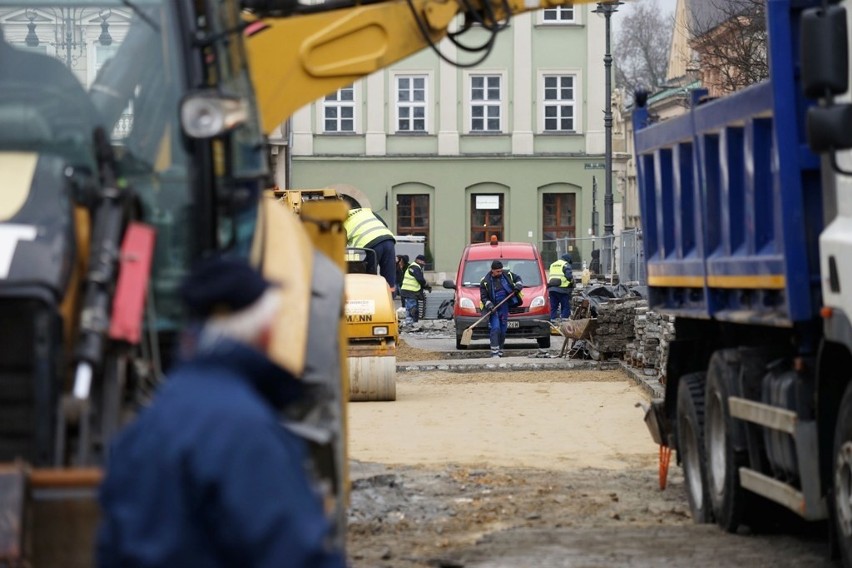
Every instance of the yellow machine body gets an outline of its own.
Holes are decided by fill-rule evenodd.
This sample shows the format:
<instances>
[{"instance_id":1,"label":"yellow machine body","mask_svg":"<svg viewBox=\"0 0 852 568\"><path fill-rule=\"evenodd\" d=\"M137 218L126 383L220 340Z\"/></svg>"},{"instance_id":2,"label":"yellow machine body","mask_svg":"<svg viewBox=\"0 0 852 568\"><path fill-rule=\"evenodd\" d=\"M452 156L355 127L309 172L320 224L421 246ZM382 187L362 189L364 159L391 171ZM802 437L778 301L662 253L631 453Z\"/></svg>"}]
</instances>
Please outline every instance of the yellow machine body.
<instances>
[{"instance_id":1,"label":"yellow machine body","mask_svg":"<svg viewBox=\"0 0 852 568\"><path fill-rule=\"evenodd\" d=\"M396 397L396 354L399 337L399 329L393 299L384 277L368 274L346 274L345 331L348 342L349 390L350 401L393 401Z\"/></svg>"},{"instance_id":2,"label":"yellow machine body","mask_svg":"<svg viewBox=\"0 0 852 568\"><path fill-rule=\"evenodd\" d=\"M348 369L349 401L394 401L396 396L396 351L398 343L399 330L394 301L384 278L375 274L353 273L347 269L345 285L344 331ZM298 213L307 226L318 227L331 220L319 212L328 209L345 212L348 208L335 189L321 189L275 190L275 197L293 212ZM341 258L346 235L340 234L341 247L334 253ZM350 268L357 264L356 259L342 258Z\"/></svg>"}]
</instances>

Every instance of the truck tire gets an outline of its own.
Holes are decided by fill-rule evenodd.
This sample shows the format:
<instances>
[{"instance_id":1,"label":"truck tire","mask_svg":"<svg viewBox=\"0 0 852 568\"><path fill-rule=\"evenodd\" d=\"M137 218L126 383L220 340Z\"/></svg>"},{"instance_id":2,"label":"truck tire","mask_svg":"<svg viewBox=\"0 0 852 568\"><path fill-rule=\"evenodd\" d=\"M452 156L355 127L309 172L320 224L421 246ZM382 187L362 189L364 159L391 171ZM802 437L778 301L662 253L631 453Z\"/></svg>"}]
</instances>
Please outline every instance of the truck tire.
<instances>
[{"instance_id":1,"label":"truck tire","mask_svg":"<svg viewBox=\"0 0 852 568\"><path fill-rule=\"evenodd\" d=\"M704 447L704 395L706 374L702 371L681 376L678 386L677 395L676 426L678 456L684 471L685 487L693 521L697 524L709 523L713 520L707 481L706 457Z\"/></svg>"},{"instance_id":2,"label":"truck tire","mask_svg":"<svg viewBox=\"0 0 852 568\"><path fill-rule=\"evenodd\" d=\"M545 349L550 348L551 344L551 340L550 336L546 336L548 337L541 337L536 339L538 344L538 348Z\"/></svg>"},{"instance_id":3,"label":"truck tire","mask_svg":"<svg viewBox=\"0 0 852 568\"><path fill-rule=\"evenodd\" d=\"M836 543L844 566L852 566L852 384L846 390L841 401L834 435L832 479L832 496L831 503Z\"/></svg>"},{"instance_id":4,"label":"truck tire","mask_svg":"<svg viewBox=\"0 0 852 568\"><path fill-rule=\"evenodd\" d=\"M746 465L748 461L746 452L736 450L742 445L734 441L737 434L733 420L730 415L728 401L729 397L738 395L737 380L741 364L740 352L734 349L716 351L711 357L707 376L705 418L705 448L707 460L707 477L714 518L719 526L728 532L735 532L743 520L745 493L740 484L739 475L739 467Z\"/></svg>"}]
</instances>

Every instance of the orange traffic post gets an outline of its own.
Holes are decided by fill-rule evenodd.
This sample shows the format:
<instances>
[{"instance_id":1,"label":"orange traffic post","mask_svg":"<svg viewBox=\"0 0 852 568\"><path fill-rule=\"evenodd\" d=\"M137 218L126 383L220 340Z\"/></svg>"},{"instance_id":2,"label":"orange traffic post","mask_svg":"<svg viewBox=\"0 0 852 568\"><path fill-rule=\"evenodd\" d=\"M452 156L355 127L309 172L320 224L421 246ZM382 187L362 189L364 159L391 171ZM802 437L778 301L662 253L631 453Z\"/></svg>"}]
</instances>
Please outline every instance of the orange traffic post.
<instances>
[{"instance_id":1,"label":"orange traffic post","mask_svg":"<svg viewBox=\"0 0 852 568\"><path fill-rule=\"evenodd\" d=\"M667 479L668 473L672 450L668 445L660 445L659 454L659 480L660 490L665 490L667 485Z\"/></svg>"}]
</instances>

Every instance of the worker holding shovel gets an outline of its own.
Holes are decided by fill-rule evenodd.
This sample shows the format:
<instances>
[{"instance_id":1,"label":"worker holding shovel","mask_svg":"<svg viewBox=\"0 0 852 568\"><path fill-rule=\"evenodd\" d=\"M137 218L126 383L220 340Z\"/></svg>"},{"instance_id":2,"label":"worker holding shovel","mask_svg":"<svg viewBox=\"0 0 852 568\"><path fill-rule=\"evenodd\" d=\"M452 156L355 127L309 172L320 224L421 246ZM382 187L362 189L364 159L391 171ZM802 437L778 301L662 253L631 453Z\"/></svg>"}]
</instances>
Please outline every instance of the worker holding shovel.
<instances>
[{"instance_id":1,"label":"worker holding shovel","mask_svg":"<svg viewBox=\"0 0 852 568\"><path fill-rule=\"evenodd\" d=\"M504 270L501 260L494 260L491 265L491 271L480 281L480 298L483 311L490 314L489 321L489 333L492 358L503 357L503 349L505 342L510 308L520 306L522 302L522 294L523 284L521 278L508 270Z\"/></svg>"}]
</instances>

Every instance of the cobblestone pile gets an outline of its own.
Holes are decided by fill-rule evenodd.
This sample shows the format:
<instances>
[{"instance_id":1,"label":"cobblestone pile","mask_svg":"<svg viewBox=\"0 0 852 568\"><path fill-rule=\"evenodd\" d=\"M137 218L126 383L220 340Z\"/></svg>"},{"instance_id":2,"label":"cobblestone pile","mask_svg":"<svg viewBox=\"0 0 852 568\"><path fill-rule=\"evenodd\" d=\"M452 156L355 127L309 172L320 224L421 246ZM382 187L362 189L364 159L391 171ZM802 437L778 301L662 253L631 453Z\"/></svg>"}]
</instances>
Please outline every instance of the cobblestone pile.
<instances>
[{"instance_id":1,"label":"cobblestone pile","mask_svg":"<svg viewBox=\"0 0 852 568\"><path fill-rule=\"evenodd\" d=\"M613 299L599 305L597 311L597 323L590 352L594 359L599 360L623 357L629 344L633 341L635 334L634 328L636 309L641 303L648 304L644 301L636 298L628 297L629 298Z\"/></svg>"},{"instance_id":2,"label":"cobblestone pile","mask_svg":"<svg viewBox=\"0 0 852 568\"><path fill-rule=\"evenodd\" d=\"M648 376L658 376L663 380L667 363L669 342L674 338L674 317L661 315L648 309L647 301L636 297L627 297L605 301L597 306L596 326L589 340L584 342L584 350L593 360L600 361L622 359L630 366ZM442 319L422 319L417 323L400 326L400 332L426 338L445 338L455 336L455 321ZM583 298L574 297L573 303L575 310L579 308ZM553 347L558 348L561 343L560 337Z\"/></svg>"},{"instance_id":3,"label":"cobblestone pile","mask_svg":"<svg viewBox=\"0 0 852 568\"><path fill-rule=\"evenodd\" d=\"M626 359L631 366L642 369L654 371L662 376L665 370L668 356L668 344L674 337L674 316L663 316L648 309L647 302L643 300L636 308L634 320L635 338L627 347L626 354Z\"/></svg>"}]
</instances>

